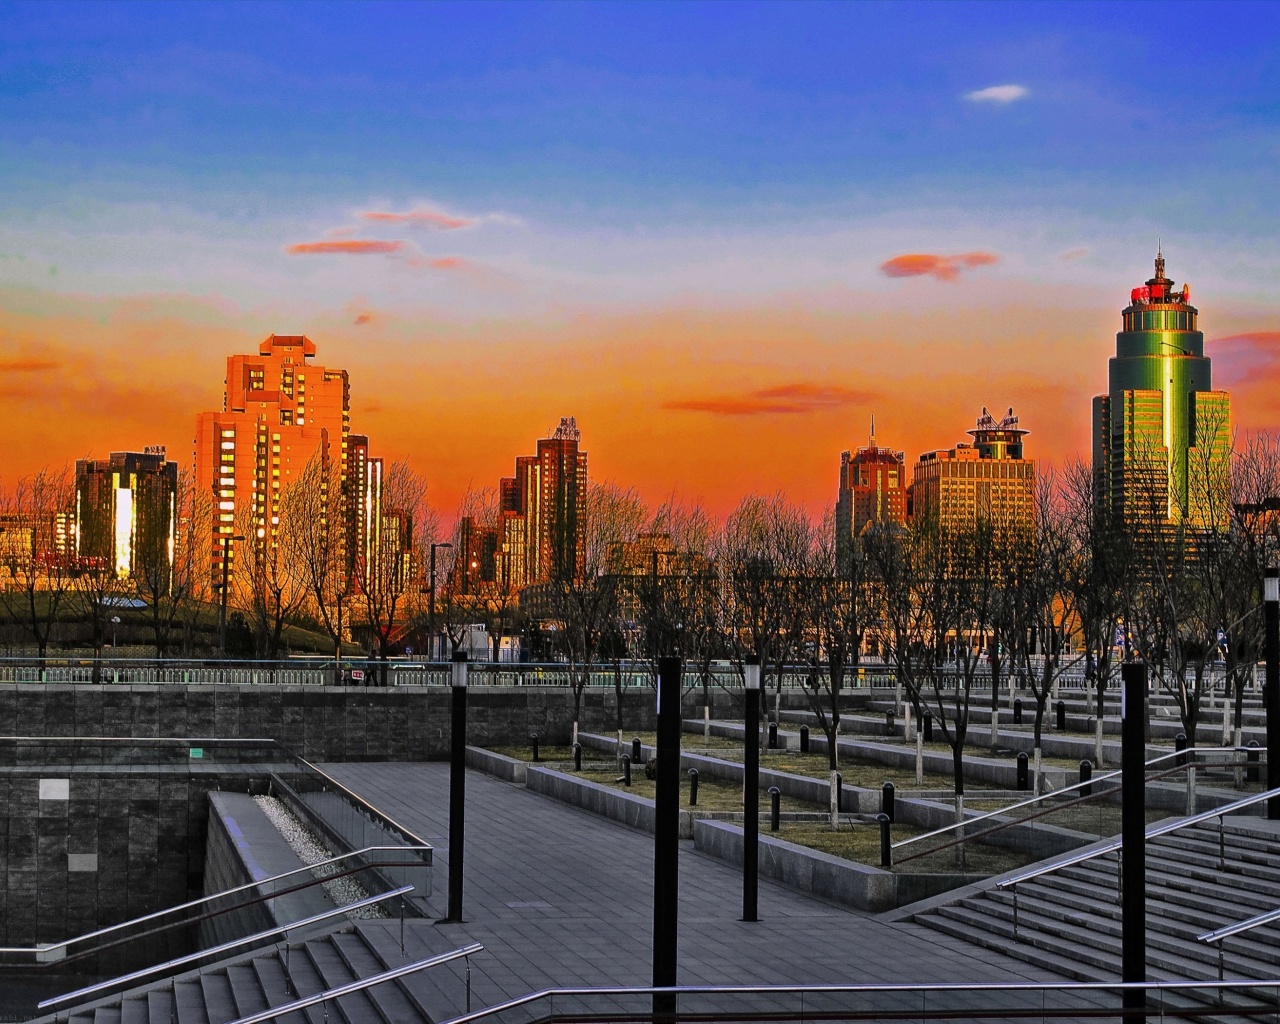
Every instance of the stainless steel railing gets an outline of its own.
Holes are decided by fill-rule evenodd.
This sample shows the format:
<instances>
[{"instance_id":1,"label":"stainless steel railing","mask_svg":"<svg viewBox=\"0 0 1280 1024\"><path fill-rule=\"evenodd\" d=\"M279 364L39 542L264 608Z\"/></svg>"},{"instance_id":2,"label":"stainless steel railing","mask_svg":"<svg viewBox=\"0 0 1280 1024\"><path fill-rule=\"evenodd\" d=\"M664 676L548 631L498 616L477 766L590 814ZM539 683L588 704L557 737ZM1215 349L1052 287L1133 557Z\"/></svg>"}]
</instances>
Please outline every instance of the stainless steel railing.
<instances>
[{"instance_id":1,"label":"stainless steel railing","mask_svg":"<svg viewBox=\"0 0 1280 1024\"><path fill-rule=\"evenodd\" d=\"M383 901L405 895L415 888L411 885L406 885L341 907L256 933L203 950L135 971L42 1001L37 1004L38 1009L44 1009L66 1003L174 970L246 946L260 943L277 936L287 936L290 932L303 929Z\"/></svg>"},{"instance_id":2,"label":"stainless steel railing","mask_svg":"<svg viewBox=\"0 0 1280 1024\"><path fill-rule=\"evenodd\" d=\"M311 874L356 858L382 853L433 853L431 846L411 847L372 846L357 851L333 857L299 868L225 890L56 943L43 943L28 947L0 947L0 955L14 956L31 955L36 962L51 962L67 958L73 948L92 943L96 945L105 940L113 939L128 930L152 923L183 912L207 906L221 900L300 876ZM162 927L174 927L190 924L189 917ZM318 884L328 879L326 875L315 879Z\"/></svg>"},{"instance_id":3,"label":"stainless steel railing","mask_svg":"<svg viewBox=\"0 0 1280 1024\"><path fill-rule=\"evenodd\" d=\"M237 1019L228 1024L260 1024L288 1013L302 1010L391 981L462 958L467 958L484 950L484 946L476 942L449 952L389 970L367 978L347 983L314 995L305 997ZM468 958L468 973L467 1006L470 1013L470 975Z\"/></svg>"},{"instance_id":4,"label":"stainless steel railing","mask_svg":"<svg viewBox=\"0 0 1280 1024\"><path fill-rule=\"evenodd\" d=\"M1035 806L1048 801L1060 801L1063 796L1118 777L1122 773L1117 770L1093 776L1090 780L1073 784L999 809L970 817L923 834L902 839L892 845L892 849L896 850L963 829L967 830L978 823L1007 815L1014 811ZM1221 753L1244 754L1264 751L1265 748L1231 747L1199 747L1165 753L1144 762L1144 768L1156 766L1173 759Z\"/></svg>"},{"instance_id":5,"label":"stainless steel railing","mask_svg":"<svg viewBox=\"0 0 1280 1024\"><path fill-rule=\"evenodd\" d=\"M546 989L453 1018L443 1024L477 1024L509 1018L520 1023L696 1020L702 1022L853 1020L971 1020L1128 1018L1143 1021L1158 1011L1162 1017L1212 1018L1221 1016L1244 1017L1276 1013L1279 980L1219 982L1201 981L1155 981L1135 983L1065 982L1048 983L1026 982L820 986L714 986L562 988ZM1140 992L1159 1009L1121 1007L1122 997L1131 992ZM1232 1006L1223 997L1229 993L1241 998ZM729 1004L717 1011L710 1006L717 1001ZM565 1009L556 1011L557 1000ZM1181 996L1183 1006L1173 1004Z\"/></svg>"}]
</instances>

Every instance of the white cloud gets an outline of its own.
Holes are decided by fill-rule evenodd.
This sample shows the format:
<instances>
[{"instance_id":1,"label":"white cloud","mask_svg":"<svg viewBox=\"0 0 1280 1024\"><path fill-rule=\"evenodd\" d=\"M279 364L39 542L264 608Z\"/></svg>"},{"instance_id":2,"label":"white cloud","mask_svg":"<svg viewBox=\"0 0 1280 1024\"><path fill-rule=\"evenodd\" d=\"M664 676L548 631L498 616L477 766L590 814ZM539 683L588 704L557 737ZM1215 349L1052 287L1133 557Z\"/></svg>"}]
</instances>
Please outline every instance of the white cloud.
<instances>
[{"instance_id":1,"label":"white cloud","mask_svg":"<svg viewBox=\"0 0 1280 1024\"><path fill-rule=\"evenodd\" d=\"M991 103L1004 105L1026 97L1029 93L1028 89L1022 85L1012 84L1004 84L989 87L966 93L963 98L976 103Z\"/></svg>"}]
</instances>

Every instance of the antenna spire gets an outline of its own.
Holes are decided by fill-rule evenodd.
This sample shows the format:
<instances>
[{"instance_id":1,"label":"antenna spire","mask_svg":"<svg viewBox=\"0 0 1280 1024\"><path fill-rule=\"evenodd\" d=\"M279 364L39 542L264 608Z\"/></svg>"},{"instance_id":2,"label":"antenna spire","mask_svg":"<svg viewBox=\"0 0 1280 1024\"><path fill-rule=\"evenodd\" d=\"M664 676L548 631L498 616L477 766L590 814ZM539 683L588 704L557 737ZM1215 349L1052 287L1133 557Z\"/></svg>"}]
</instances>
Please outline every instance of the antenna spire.
<instances>
[{"instance_id":1,"label":"antenna spire","mask_svg":"<svg viewBox=\"0 0 1280 1024\"><path fill-rule=\"evenodd\" d=\"M869 442L871 447L875 447L875 416L874 413L871 415L870 434Z\"/></svg>"}]
</instances>

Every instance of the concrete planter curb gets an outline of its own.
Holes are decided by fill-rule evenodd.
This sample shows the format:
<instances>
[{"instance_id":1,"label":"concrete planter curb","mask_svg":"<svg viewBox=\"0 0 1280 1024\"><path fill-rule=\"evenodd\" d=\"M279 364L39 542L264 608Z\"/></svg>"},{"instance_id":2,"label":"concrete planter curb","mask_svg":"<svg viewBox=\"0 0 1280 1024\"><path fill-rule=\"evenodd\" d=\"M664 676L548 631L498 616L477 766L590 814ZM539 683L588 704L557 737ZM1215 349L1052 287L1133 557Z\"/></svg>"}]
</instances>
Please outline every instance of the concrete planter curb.
<instances>
[{"instance_id":1,"label":"concrete planter curb","mask_svg":"<svg viewBox=\"0 0 1280 1024\"><path fill-rule=\"evenodd\" d=\"M899 874L851 861L762 834L759 838L759 868L761 876L815 897L874 913L892 910L899 906L927 898L975 881L974 876L938 874ZM738 825L698 819L693 826L694 845L699 851L740 866L743 852L743 831Z\"/></svg>"},{"instance_id":2,"label":"concrete planter curb","mask_svg":"<svg viewBox=\"0 0 1280 1024\"><path fill-rule=\"evenodd\" d=\"M465 763L467 767L482 771L504 781L521 785L526 784L526 774L527 762L513 758L476 746L466 746Z\"/></svg>"},{"instance_id":3,"label":"concrete planter curb","mask_svg":"<svg viewBox=\"0 0 1280 1024\"><path fill-rule=\"evenodd\" d=\"M609 819L651 834L655 831L655 807L653 801L565 773L530 765L526 767L525 780L528 789L600 815ZM679 838L692 839L694 819L688 811L680 810Z\"/></svg>"}]
</instances>

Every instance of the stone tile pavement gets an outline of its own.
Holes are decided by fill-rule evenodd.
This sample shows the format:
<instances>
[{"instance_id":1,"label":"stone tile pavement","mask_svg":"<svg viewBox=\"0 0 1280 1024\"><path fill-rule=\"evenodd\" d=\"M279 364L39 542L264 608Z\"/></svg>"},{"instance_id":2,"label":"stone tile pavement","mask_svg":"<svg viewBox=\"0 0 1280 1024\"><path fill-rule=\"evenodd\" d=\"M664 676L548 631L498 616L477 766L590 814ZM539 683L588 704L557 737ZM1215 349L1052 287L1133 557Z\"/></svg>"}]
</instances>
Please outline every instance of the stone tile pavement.
<instances>
[{"instance_id":1,"label":"stone tile pavement","mask_svg":"<svg viewBox=\"0 0 1280 1024\"><path fill-rule=\"evenodd\" d=\"M653 837L474 771L468 771L464 923L410 928L414 946L436 952L479 941L487 950L472 963L476 1008L547 987L651 984ZM680 859L679 984L842 984L1057 981L1064 979L1012 959L907 923L887 923L867 914L802 895L762 879L759 888L759 923L741 922L741 872L682 843ZM325 765L326 771L437 847L433 908L443 917L447 904L449 766L442 763L354 763ZM423 982L435 1001L444 998L461 1012L461 969L449 966Z\"/></svg>"}]
</instances>

